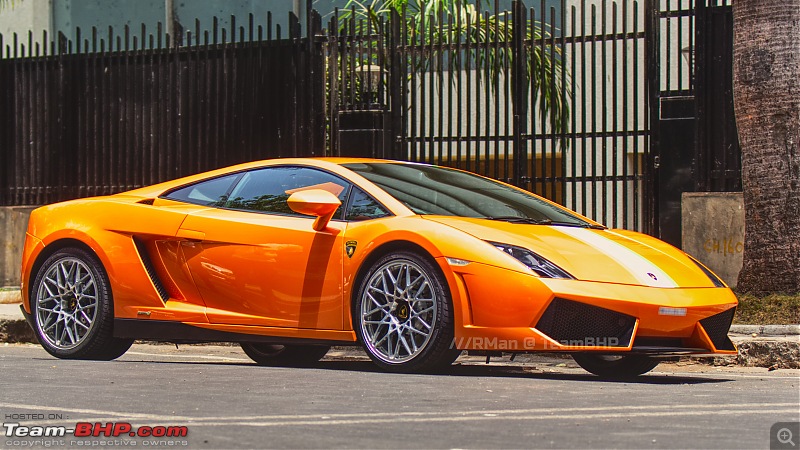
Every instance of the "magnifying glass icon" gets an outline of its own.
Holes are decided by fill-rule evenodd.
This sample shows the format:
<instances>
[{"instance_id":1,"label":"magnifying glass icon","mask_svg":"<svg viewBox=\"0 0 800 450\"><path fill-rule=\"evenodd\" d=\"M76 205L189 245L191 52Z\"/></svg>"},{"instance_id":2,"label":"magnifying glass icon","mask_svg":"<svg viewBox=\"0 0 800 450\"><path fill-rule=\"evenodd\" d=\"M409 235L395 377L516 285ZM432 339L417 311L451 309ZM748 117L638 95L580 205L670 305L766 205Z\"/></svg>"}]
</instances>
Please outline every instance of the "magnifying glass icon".
<instances>
[{"instance_id":1,"label":"magnifying glass icon","mask_svg":"<svg viewBox=\"0 0 800 450\"><path fill-rule=\"evenodd\" d=\"M793 440L793 435L791 431L787 428L782 428L777 431L776 437L778 441L782 444L790 444L794 447L796 445Z\"/></svg>"}]
</instances>

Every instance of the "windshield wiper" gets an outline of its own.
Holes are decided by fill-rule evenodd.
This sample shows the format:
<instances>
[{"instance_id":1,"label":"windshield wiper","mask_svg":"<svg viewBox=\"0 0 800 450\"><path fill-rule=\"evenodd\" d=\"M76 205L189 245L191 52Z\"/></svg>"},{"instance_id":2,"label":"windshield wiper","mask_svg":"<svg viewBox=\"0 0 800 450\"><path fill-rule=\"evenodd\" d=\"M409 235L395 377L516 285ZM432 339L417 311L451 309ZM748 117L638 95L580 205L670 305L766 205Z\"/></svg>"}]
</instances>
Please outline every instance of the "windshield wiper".
<instances>
[{"instance_id":1,"label":"windshield wiper","mask_svg":"<svg viewBox=\"0 0 800 450\"><path fill-rule=\"evenodd\" d=\"M587 223L581 223L558 221L554 221L550 219L534 219L526 217L512 216L499 216L495 217L491 216L487 216L483 219L505 221L511 223L542 225L549 225L564 226L585 228L598 229L606 229L606 227L599 225L595 225Z\"/></svg>"},{"instance_id":2,"label":"windshield wiper","mask_svg":"<svg viewBox=\"0 0 800 450\"><path fill-rule=\"evenodd\" d=\"M490 220L505 221L511 223L531 224L540 225L551 225L553 222L549 219L534 219L526 217L512 216L500 216L496 217L490 216L482 217L482 218Z\"/></svg>"},{"instance_id":3,"label":"windshield wiper","mask_svg":"<svg viewBox=\"0 0 800 450\"><path fill-rule=\"evenodd\" d=\"M551 225L563 226L576 227L594 229L606 229L607 227L600 225L596 225L584 222L580 223L571 222L553 221Z\"/></svg>"}]
</instances>

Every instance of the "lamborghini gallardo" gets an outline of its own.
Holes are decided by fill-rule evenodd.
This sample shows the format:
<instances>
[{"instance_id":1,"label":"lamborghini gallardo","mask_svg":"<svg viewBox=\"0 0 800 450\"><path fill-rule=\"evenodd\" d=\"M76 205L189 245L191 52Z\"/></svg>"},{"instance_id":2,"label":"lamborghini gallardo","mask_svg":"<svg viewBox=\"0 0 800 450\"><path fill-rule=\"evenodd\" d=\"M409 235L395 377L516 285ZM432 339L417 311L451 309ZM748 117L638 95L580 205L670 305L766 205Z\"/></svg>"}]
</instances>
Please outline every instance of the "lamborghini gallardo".
<instances>
[{"instance_id":1,"label":"lamborghini gallardo","mask_svg":"<svg viewBox=\"0 0 800 450\"><path fill-rule=\"evenodd\" d=\"M109 196L73 200L37 208L30 217L22 263L23 311L45 350L57 358L110 360L122 356L136 338L177 343L222 341L237 342L257 364L307 366L321 359L332 345L361 345L375 364L388 371L415 372L438 370L451 364L464 349L494 353L557 352L570 354L582 368L604 377L630 377L650 371L664 358L693 354L736 354L727 334L738 302L729 288L712 272L688 254L653 237L631 231L609 228L527 191L464 171L416 163L368 159L333 158L329 159L277 159L243 164Z\"/></svg>"}]
</instances>

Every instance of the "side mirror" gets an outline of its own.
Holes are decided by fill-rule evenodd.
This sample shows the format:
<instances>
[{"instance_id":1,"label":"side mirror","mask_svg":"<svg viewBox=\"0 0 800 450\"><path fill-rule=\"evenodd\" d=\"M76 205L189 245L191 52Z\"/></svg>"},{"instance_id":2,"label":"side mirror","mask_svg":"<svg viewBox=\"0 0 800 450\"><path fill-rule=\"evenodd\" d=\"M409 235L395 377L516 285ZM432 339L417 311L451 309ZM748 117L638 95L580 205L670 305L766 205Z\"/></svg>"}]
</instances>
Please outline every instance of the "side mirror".
<instances>
[{"instance_id":1,"label":"side mirror","mask_svg":"<svg viewBox=\"0 0 800 450\"><path fill-rule=\"evenodd\" d=\"M341 202L336 196L329 192L321 189L309 189L292 193L287 200L289 207L294 211L300 214L313 216L317 217L312 227L316 231L321 231L325 229Z\"/></svg>"}]
</instances>

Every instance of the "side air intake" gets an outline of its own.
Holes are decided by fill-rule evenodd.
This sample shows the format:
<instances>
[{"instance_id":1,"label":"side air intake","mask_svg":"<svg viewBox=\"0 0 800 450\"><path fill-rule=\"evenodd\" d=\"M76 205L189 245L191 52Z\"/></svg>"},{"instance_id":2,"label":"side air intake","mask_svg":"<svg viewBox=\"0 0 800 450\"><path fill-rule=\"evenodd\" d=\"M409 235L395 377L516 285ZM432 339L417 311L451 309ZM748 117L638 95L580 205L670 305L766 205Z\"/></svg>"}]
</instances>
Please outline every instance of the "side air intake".
<instances>
[{"instance_id":1,"label":"side air intake","mask_svg":"<svg viewBox=\"0 0 800 450\"><path fill-rule=\"evenodd\" d=\"M133 238L138 253L146 271L161 299L165 302L169 300L169 295L158 275L147 251L145 244L139 238Z\"/></svg>"},{"instance_id":2,"label":"side air intake","mask_svg":"<svg viewBox=\"0 0 800 450\"><path fill-rule=\"evenodd\" d=\"M555 298L547 308L536 326L537 329L562 345L581 346L628 347L631 341L636 321L634 317L606 309L582 303L559 298Z\"/></svg>"}]
</instances>

